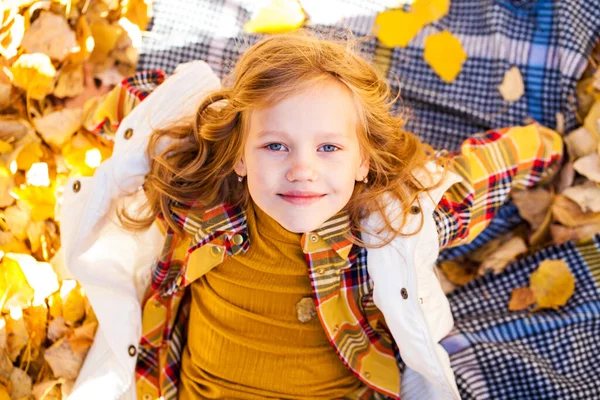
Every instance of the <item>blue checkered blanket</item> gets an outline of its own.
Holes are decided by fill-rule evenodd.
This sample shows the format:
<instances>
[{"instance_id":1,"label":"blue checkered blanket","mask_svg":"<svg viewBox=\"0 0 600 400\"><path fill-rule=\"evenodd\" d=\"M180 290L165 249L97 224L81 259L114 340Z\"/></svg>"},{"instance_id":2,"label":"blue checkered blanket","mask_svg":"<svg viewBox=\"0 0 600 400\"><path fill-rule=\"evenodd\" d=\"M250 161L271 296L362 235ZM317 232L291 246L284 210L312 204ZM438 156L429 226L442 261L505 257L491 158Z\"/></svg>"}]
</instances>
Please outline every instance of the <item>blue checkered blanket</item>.
<instances>
[{"instance_id":1,"label":"blue checkered blanket","mask_svg":"<svg viewBox=\"0 0 600 400\"><path fill-rule=\"evenodd\" d=\"M373 37L367 37L360 49L366 58L386 65L387 77L393 91L400 92L403 106L411 110L407 128L438 149L456 150L464 139L475 133L498 127L520 125L529 117L549 127L556 127L558 113L564 116L565 130L577 127L575 87L587 64L590 52L600 37L600 0L451 0L449 15L421 31L406 48L387 49ZM459 289L449 296L455 320L455 329L442 343L450 354L460 392L464 399L589 399L600 398L600 371L596 365L600 358L600 292L598 284L600 273L600 235L594 241L550 247L511 265L500 275L486 275ZM144 40L138 69L160 68L169 73L180 63L196 59L206 60L221 79L228 73L241 53L262 36L243 34L243 26L265 2L245 0L157 0L154 7L154 17ZM528 285L529 276L542 259L565 259L576 278L576 292L566 305L557 311L509 312L507 306L512 288ZM370 35L376 14L393 2L386 0L302 0L303 5L311 17L309 28L343 37L349 30L358 36ZM469 56L455 82L448 84L440 79L423 60L424 39L430 34L445 28L458 37ZM514 205L506 204L484 232L471 244L443 252L440 257L445 260L467 253L516 226L521 220ZM513 66L518 67L525 82L525 95L515 103L505 103L497 88L506 71Z\"/></svg>"}]
</instances>

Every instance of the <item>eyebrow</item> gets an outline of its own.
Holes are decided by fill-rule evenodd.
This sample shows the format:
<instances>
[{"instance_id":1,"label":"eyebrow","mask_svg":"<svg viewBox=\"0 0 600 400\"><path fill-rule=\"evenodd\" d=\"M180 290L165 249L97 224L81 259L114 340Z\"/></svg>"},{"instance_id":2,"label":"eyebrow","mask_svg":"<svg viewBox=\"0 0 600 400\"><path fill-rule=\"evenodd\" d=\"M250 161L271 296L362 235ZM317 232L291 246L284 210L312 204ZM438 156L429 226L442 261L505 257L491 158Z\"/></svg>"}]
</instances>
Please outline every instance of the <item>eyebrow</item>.
<instances>
[{"instance_id":1,"label":"eyebrow","mask_svg":"<svg viewBox=\"0 0 600 400\"><path fill-rule=\"evenodd\" d=\"M284 131L272 130L265 130L260 132L259 132L256 137L260 138L264 136L271 135L277 136L278 135L286 136L290 137L290 134ZM318 132L318 135L330 138L345 138L348 136L347 135L337 132Z\"/></svg>"}]
</instances>

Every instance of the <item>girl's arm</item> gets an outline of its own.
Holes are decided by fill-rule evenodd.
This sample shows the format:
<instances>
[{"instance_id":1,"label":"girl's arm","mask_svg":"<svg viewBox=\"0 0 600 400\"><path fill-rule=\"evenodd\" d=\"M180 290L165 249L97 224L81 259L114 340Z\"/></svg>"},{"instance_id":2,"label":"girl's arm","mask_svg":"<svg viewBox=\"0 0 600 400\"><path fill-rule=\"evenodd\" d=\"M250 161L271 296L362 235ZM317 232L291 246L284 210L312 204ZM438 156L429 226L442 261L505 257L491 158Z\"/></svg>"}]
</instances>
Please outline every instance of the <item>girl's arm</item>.
<instances>
[{"instance_id":1,"label":"girl's arm","mask_svg":"<svg viewBox=\"0 0 600 400\"><path fill-rule=\"evenodd\" d=\"M463 142L459 153L450 156L450 170L462 177L463 181L452 186L443 196L434 213L441 249L465 244L470 242L483 231L514 189L524 189L549 182L560 165L563 153L563 145L561 136L552 130L536 124L532 124L524 127L515 127L489 131L472 137Z\"/></svg>"}]
</instances>

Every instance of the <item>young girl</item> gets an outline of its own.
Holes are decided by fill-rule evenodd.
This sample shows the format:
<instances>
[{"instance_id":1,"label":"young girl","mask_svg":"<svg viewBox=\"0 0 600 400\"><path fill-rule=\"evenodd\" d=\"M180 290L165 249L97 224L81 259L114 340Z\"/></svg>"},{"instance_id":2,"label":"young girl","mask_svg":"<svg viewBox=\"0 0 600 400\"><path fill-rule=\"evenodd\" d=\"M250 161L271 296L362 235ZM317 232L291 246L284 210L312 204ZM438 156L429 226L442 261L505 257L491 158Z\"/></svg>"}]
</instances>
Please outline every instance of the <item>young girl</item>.
<instances>
[{"instance_id":1,"label":"young girl","mask_svg":"<svg viewBox=\"0 0 600 400\"><path fill-rule=\"evenodd\" d=\"M439 343L453 327L452 314L433 267L441 248L467 243L480 233L512 190L547 182L561 163L562 142L557 133L537 125L487 132L464 142L460 153L444 158L402 128L403 118L390 114L392 100L385 80L348 45L321 39L304 32L269 37L250 47L237 63L230 84L223 88L205 62L185 63L165 82L160 72L141 73L125 81L110 94L98 115L107 118L103 132L117 128L113 156L100 166L93 177L72 179L66 187L61 219L66 264L85 289L101 324L70 398L134 399L257 398L353 399L412 398L456 399L460 397L448 355Z\"/></svg>"}]
</instances>

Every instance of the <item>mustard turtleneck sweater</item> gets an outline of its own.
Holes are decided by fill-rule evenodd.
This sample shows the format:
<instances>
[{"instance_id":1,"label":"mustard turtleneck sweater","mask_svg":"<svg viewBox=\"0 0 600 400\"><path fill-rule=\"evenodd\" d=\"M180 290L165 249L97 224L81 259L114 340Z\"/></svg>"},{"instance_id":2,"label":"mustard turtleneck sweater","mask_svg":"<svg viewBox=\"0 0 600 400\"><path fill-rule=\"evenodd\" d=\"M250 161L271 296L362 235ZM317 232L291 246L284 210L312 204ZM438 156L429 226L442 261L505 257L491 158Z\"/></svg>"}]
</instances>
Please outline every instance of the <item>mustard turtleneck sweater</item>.
<instances>
[{"instance_id":1,"label":"mustard turtleneck sweater","mask_svg":"<svg viewBox=\"0 0 600 400\"><path fill-rule=\"evenodd\" d=\"M187 343L183 354L180 387L180 399L250 399L269 398L328 399L341 398L360 388L362 384L340 360L316 317L305 323L299 322L296 305L301 299L312 296L305 257L300 244L301 234L290 233L250 201L247 218L250 249L244 254L230 258L191 284L192 301Z\"/></svg>"}]
</instances>

